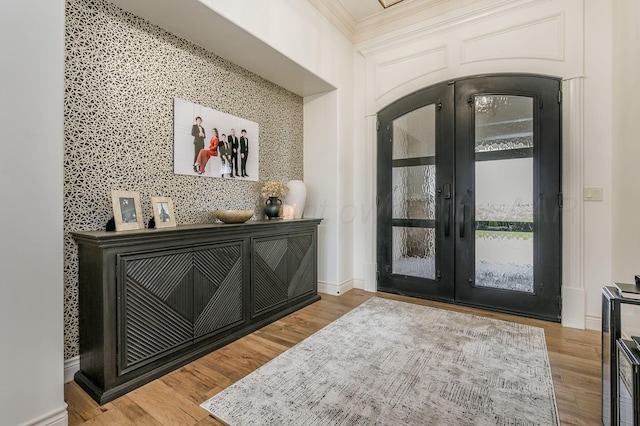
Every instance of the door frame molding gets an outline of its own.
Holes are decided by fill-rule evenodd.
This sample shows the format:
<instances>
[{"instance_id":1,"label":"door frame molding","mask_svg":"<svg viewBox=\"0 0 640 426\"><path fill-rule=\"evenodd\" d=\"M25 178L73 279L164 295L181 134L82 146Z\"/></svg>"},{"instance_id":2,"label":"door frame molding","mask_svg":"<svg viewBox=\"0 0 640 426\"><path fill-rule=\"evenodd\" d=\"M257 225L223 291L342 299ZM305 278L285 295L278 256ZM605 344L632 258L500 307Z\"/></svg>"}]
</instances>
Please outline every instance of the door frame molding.
<instances>
[{"instance_id":1,"label":"door frame molding","mask_svg":"<svg viewBox=\"0 0 640 426\"><path fill-rule=\"evenodd\" d=\"M583 242L584 230L584 208L582 197L584 182L584 76L562 80L563 101L562 106L562 135L563 145L562 157L563 207L562 211L563 219L562 254L563 258L562 271L562 326L584 329L586 325L586 294L584 286L584 246ZM599 321L596 328L600 327Z\"/></svg>"}]
</instances>

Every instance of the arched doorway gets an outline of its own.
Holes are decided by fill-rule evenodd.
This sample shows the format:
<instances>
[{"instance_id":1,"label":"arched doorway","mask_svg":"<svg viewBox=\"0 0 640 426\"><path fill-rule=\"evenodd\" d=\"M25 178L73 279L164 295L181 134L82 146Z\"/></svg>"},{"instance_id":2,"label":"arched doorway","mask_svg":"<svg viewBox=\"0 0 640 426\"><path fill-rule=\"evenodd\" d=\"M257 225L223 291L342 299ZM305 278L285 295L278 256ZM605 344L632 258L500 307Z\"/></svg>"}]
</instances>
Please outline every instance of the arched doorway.
<instances>
[{"instance_id":1,"label":"arched doorway","mask_svg":"<svg viewBox=\"0 0 640 426\"><path fill-rule=\"evenodd\" d=\"M560 80L548 77L524 75L494 75L467 78L432 86L402 98L378 112L378 223L377 236L378 290L478 306L556 321L561 319L561 151Z\"/></svg>"}]
</instances>

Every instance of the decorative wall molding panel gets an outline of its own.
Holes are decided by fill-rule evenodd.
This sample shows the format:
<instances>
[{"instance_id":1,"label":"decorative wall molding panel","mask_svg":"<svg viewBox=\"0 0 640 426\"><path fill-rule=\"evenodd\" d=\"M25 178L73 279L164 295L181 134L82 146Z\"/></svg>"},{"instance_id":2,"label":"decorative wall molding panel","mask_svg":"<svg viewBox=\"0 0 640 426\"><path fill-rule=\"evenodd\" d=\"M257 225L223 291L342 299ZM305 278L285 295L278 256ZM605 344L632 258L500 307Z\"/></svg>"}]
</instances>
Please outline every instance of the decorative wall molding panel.
<instances>
[{"instance_id":1,"label":"decorative wall molding panel","mask_svg":"<svg viewBox=\"0 0 640 426\"><path fill-rule=\"evenodd\" d=\"M375 99L378 99L387 94L392 90L405 83L431 73L446 69L448 65L447 60L447 50L446 45L432 50L419 52L419 53L397 58L389 61L376 64L374 69L375 75ZM404 78L398 79L399 74Z\"/></svg>"},{"instance_id":2,"label":"decorative wall molding panel","mask_svg":"<svg viewBox=\"0 0 640 426\"><path fill-rule=\"evenodd\" d=\"M461 41L461 64L483 61L511 59L534 59L558 61L564 61L564 13L509 27L474 38ZM526 39L529 43L523 43ZM520 44L514 41L522 41ZM535 43L530 42L535 39Z\"/></svg>"},{"instance_id":3,"label":"decorative wall molding panel","mask_svg":"<svg viewBox=\"0 0 640 426\"><path fill-rule=\"evenodd\" d=\"M581 0L565 0L552 2L548 0L523 0L510 2L485 2L482 10L473 9L473 13L445 15L413 27L357 45L358 51L365 57L366 79L366 114L373 114L394 101L417 90L440 82L473 75L496 73L523 73L549 75L559 77L582 75L584 53L582 11L583 5Z\"/></svg>"}]
</instances>

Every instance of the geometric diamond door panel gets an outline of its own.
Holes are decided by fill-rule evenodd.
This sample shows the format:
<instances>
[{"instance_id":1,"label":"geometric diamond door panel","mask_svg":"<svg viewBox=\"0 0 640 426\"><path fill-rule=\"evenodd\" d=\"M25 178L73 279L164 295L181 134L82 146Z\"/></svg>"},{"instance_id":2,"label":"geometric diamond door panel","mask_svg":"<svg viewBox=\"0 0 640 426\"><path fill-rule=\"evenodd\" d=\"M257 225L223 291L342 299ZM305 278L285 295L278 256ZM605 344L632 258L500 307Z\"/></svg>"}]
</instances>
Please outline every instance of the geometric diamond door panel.
<instances>
[{"instance_id":1,"label":"geometric diamond door panel","mask_svg":"<svg viewBox=\"0 0 640 426\"><path fill-rule=\"evenodd\" d=\"M269 239L257 240L254 244L255 251L254 266L254 282L253 313L257 314L266 309L270 308L287 300L288 296L287 252L288 244L288 238L279 238L275 239Z\"/></svg>"},{"instance_id":2,"label":"geometric diamond door panel","mask_svg":"<svg viewBox=\"0 0 640 426\"><path fill-rule=\"evenodd\" d=\"M158 356L168 354L193 344L194 340L243 320L243 301L242 242L234 242L199 249L187 248L180 251L162 252L157 255L128 255L118 256L118 265L122 275L118 277L119 289L118 321L122 331L119 352L118 374L121 375L150 362Z\"/></svg>"},{"instance_id":3,"label":"geometric diamond door panel","mask_svg":"<svg viewBox=\"0 0 640 426\"><path fill-rule=\"evenodd\" d=\"M315 291L316 285L313 263L315 256L314 233L275 238L263 238L254 240L254 249L255 257L253 261L254 280L253 311L254 316L284 303L295 297Z\"/></svg>"},{"instance_id":4,"label":"geometric diamond door panel","mask_svg":"<svg viewBox=\"0 0 640 426\"><path fill-rule=\"evenodd\" d=\"M240 242L235 244L194 251L194 337L198 338L230 325L243 320L242 291L242 246Z\"/></svg>"},{"instance_id":5,"label":"geometric diamond door panel","mask_svg":"<svg viewBox=\"0 0 640 426\"><path fill-rule=\"evenodd\" d=\"M193 288L191 253L186 251L140 259L123 257L119 259L118 263L124 279L118 280L121 286L118 290L120 295L119 314L122 330L120 346L120 364L118 370L120 375L135 367L139 367L157 355L175 351L191 343L193 334L193 328L191 318L193 310L192 296Z\"/></svg>"},{"instance_id":6,"label":"geometric diamond door panel","mask_svg":"<svg viewBox=\"0 0 640 426\"><path fill-rule=\"evenodd\" d=\"M288 250L289 254L288 271L289 282L288 291L288 297L291 298L309 292L314 291L315 286L314 277L314 271L312 265L314 254L312 248L313 236L310 234L291 237L288 240Z\"/></svg>"}]
</instances>

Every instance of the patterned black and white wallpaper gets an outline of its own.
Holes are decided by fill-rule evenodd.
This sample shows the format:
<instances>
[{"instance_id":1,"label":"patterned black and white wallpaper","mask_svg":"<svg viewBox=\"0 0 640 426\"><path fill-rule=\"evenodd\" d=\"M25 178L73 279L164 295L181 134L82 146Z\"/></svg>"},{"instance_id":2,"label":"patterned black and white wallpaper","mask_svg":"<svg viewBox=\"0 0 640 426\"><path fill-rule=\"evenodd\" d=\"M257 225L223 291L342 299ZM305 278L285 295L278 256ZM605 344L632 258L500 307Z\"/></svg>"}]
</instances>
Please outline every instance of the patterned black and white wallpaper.
<instances>
[{"instance_id":1,"label":"patterned black and white wallpaper","mask_svg":"<svg viewBox=\"0 0 640 426\"><path fill-rule=\"evenodd\" d=\"M256 75L103 0L68 0L66 4L64 204L65 258L65 299L64 304L65 360L78 355L78 274L77 247L68 232L101 229L112 215L110 189L139 191L146 223L152 216L150 196L172 197L178 224L213 222L212 210L225 208L260 209L259 194L260 183L173 174L173 99L177 97L256 122L260 129L259 173L261 181L275 180L285 182L303 177L303 105L302 98Z\"/></svg>"}]
</instances>

